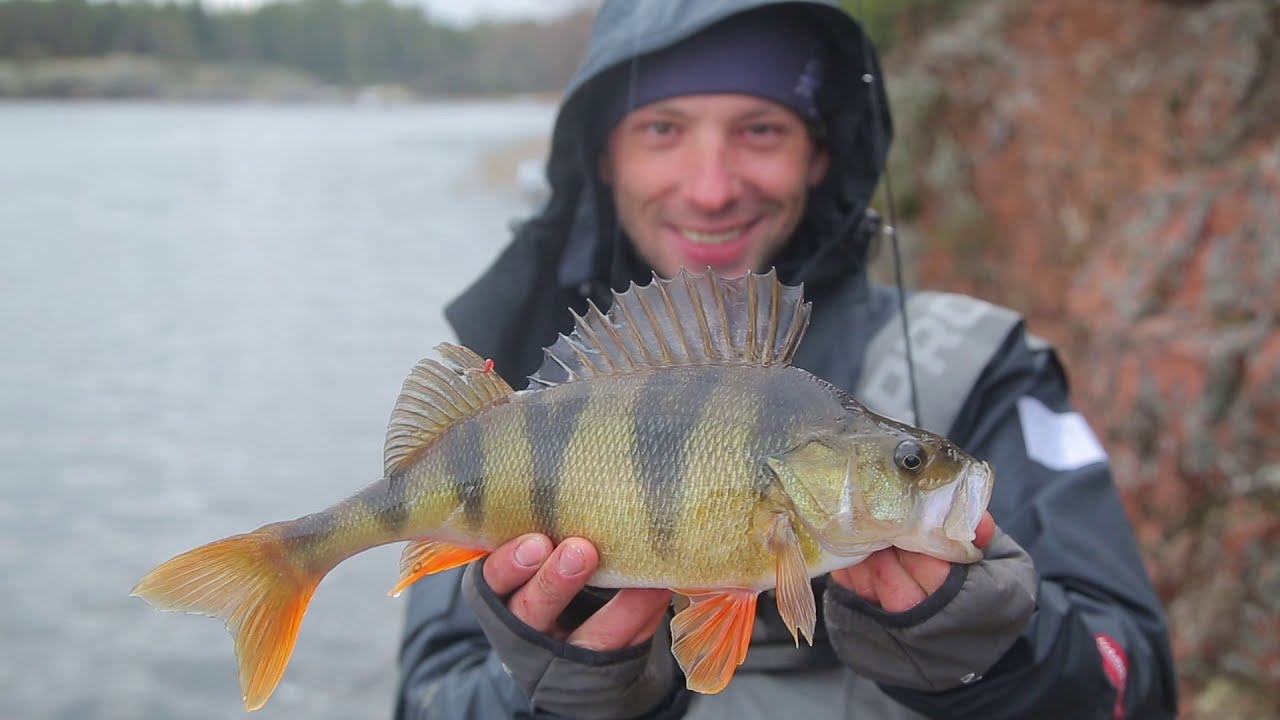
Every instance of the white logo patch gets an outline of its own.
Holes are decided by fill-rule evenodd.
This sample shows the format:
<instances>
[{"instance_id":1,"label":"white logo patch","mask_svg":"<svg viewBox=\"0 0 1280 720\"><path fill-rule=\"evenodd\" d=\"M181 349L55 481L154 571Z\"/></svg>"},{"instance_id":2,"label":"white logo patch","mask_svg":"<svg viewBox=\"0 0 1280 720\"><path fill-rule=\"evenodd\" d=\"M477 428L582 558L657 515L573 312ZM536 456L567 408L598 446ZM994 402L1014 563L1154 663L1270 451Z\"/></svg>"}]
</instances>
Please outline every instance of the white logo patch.
<instances>
[{"instance_id":1,"label":"white logo patch","mask_svg":"<svg viewBox=\"0 0 1280 720\"><path fill-rule=\"evenodd\" d=\"M1106 452L1083 416L1077 412L1058 413L1050 409L1041 401L1032 397L1023 397L1016 401L1027 453L1032 459L1053 470L1068 471L1107 461Z\"/></svg>"}]
</instances>

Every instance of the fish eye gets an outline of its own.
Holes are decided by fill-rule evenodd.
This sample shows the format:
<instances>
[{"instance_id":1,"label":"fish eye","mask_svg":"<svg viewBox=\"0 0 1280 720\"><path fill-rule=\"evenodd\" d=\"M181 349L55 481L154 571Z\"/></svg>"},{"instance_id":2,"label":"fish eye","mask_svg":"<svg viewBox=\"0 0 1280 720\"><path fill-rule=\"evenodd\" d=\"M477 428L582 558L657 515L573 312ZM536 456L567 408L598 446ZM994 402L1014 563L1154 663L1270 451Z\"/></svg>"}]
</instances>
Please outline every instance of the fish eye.
<instances>
[{"instance_id":1,"label":"fish eye","mask_svg":"<svg viewBox=\"0 0 1280 720\"><path fill-rule=\"evenodd\" d=\"M919 443L913 440L904 440L895 448L894 459L896 464L902 469L912 473L918 472L925 465L925 450Z\"/></svg>"}]
</instances>

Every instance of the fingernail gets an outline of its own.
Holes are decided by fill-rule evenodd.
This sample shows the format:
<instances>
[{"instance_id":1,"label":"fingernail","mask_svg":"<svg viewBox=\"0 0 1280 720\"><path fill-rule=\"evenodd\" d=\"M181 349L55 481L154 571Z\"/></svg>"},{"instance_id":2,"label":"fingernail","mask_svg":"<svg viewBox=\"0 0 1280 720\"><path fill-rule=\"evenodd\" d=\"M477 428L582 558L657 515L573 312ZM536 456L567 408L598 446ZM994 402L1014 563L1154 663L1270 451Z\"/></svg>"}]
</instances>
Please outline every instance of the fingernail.
<instances>
[{"instance_id":1,"label":"fingernail","mask_svg":"<svg viewBox=\"0 0 1280 720\"><path fill-rule=\"evenodd\" d=\"M562 574L566 576L571 576L579 573L584 569L585 563L581 549L573 546L568 546L563 549L559 562L559 568Z\"/></svg>"},{"instance_id":2,"label":"fingernail","mask_svg":"<svg viewBox=\"0 0 1280 720\"><path fill-rule=\"evenodd\" d=\"M541 542L538 538L529 538L520 543L517 547L514 553L514 557L517 563L523 567L534 567L540 564L545 558L547 554L545 544Z\"/></svg>"}]
</instances>

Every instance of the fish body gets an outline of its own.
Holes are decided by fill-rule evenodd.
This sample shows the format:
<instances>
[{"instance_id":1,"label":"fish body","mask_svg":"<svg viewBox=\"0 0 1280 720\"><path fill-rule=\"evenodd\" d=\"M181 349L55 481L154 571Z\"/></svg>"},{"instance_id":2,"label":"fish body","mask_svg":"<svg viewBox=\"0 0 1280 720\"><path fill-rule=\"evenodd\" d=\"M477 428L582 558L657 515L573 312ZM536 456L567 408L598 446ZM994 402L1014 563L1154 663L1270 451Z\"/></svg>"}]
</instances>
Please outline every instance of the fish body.
<instances>
[{"instance_id":1,"label":"fish body","mask_svg":"<svg viewBox=\"0 0 1280 720\"><path fill-rule=\"evenodd\" d=\"M555 540L583 536L600 550L593 586L672 588L692 600L672 621L673 650L694 690L718 693L747 652L757 593L777 587L779 611L794 634L812 640L816 614L809 578L858 562L873 551L893 545L962 563L981 559L971 539L991 494L992 472L945 439L874 414L839 389L788 363L808 319L799 289L779 285L772 273L733 280L683 274L617 295L607 316L593 307L547 351L547 360L525 391L515 392L483 360L465 348L446 344L437 348L444 360L422 360L407 377L389 425L383 478L324 511L216 542L178 556L145 576L134 592L160 608L221 616L235 636L246 708L263 705L283 673L310 596L324 574L349 556L382 544L407 541L395 595L422 576L471 562L520 534L540 531Z\"/></svg>"},{"instance_id":2,"label":"fish body","mask_svg":"<svg viewBox=\"0 0 1280 720\"><path fill-rule=\"evenodd\" d=\"M773 586L773 555L753 536L759 507L771 501L775 480L760 471L763 459L787 451L802 436L830 426L842 410L836 398L804 372L792 367L734 369L710 366L645 371L623 376L596 378L513 395L510 400L467 420L408 470L404 479L413 511L405 520L409 537L435 533L461 545L491 548L528 531L542 532L557 542L571 535L590 539L600 552L601 564L592 584L602 587L706 587L722 585L766 589ZM819 547L806 532L807 559L819 561Z\"/></svg>"}]
</instances>

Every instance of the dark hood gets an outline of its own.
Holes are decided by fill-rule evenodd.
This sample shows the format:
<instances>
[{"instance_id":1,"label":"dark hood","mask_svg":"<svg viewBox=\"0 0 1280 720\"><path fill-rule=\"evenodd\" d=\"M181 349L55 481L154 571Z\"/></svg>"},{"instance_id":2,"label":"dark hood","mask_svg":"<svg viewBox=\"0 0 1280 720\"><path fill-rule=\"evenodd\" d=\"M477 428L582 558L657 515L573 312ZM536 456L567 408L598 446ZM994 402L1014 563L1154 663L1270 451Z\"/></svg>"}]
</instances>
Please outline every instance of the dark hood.
<instances>
[{"instance_id":1,"label":"dark hood","mask_svg":"<svg viewBox=\"0 0 1280 720\"><path fill-rule=\"evenodd\" d=\"M617 288L630 280L647 281L650 271L621 238L608 189L599 184L596 174L597 160L604 139L596 136L590 113L602 97L606 83L625 82L628 61L685 39L731 15L766 6L787 4L801 7L831 34L829 66L819 101L827 121L827 148L833 159L825 182L814 190L804 222L781 256L774 259L784 282L805 282L809 295L827 283L863 269L869 238L863 220L871 197L879 181L892 136L892 125L878 61L860 25L831 2L771 2L760 0L629 0L605 3L596 19L585 58L569 85L555 124L546 171L552 194L539 216L530 221L533 226L558 235L564 242L558 276L564 287L602 281ZM874 95L867 92L868 62Z\"/></svg>"},{"instance_id":2,"label":"dark hood","mask_svg":"<svg viewBox=\"0 0 1280 720\"><path fill-rule=\"evenodd\" d=\"M583 64L570 83L555 123L546 172L552 193L537 215L520 225L514 237L487 271L445 309L459 340L483 356L495 359L505 378L517 385L541 363L541 349L572 328L569 307L581 312L589 298L605 309L609 304L608 288L623 289L629 281L648 282L651 272L635 254L617 226L611 195L597 180L599 138L593 137L590 110L604 86L628 61L686 38L730 15L769 5L794 4L810 14L831 33L831 55L818 101L826 123L826 145L832 161L826 180L813 191L802 225L774 263L784 283L804 282L806 298L817 300L854 275L865 286L865 258L878 224L869 214L868 205L884 166L893 130L877 58L859 24L830 2L765 2L758 0L622 0L606 2L598 15ZM863 78L869 66L872 93Z\"/></svg>"}]
</instances>

